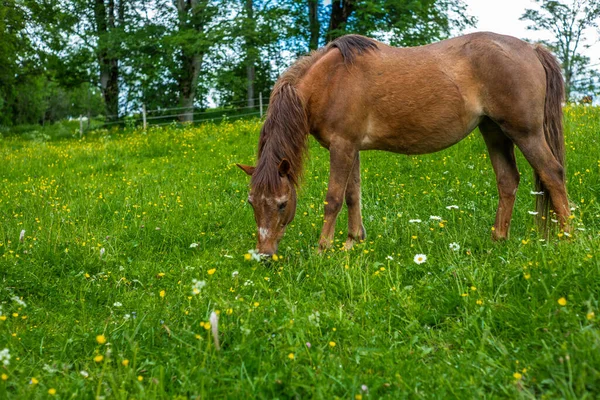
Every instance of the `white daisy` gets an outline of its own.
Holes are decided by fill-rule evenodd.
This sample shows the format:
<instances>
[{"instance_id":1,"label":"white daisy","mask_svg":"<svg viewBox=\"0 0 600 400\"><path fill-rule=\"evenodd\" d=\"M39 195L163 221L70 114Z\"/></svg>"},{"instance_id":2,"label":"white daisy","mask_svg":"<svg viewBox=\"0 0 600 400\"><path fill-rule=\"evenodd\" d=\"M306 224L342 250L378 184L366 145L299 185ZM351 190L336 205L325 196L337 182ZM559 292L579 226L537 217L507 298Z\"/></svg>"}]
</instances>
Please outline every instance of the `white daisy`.
<instances>
[{"instance_id":1,"label":"white daisy","mask_svg":"<svg viewBox=\"0 0 600 400\"><path fill-rule=\"evenodd\" d=\"M419 219L412 219L407 222L411 223L419 223L423 222Z\"/></svg>"},{"instance_id":2,"label":"white daisy","mask_svg":"<svg viewBox=\"0 0 600 400\"><path fill-rule=\"evenodd\" d=\"M19 238L19 240L22 244L24 241L26 231L25 230L21 230Z\"/></svg>"},{"instance_id":3,"label":"white daisy","mask_svg":"<svg viewBox=\"0 0 600 400\"><path fill-rule=\"evenodd\" d=\"M434 215L430 216L430 220L433 220L440 221L443 219L439 216L432 216Z\"/></svg>"},{"instance_id":4,"label":"white daisy","mask_svg":"<svg viewBox=\"0 0 600 400\"><path fill-rule=\"evenodd\" d=\"M448 205L450 206L446 206L446 209L450 210L453 209L459 209L459 206L455 205Z\"/></svg>"},{"instance_id":5,"label":"white daisy","mask_svg":"<svg viewBox=\"0 0 600 400\"><path fill-rule=\"evenodd\" d=\"M26 303L17 296L14 296L10 299L12 300L18 304L23 307L27 307Z\"/></svg>"},{"instance_id":6,"label":"white daisy","mask_svg":"<svg viewBox=\"0 0 600 400\"><path fill-rule=\"evenodd\" d=\"M414 262L418 264L421 264L426 262L427 258L428 257L424 254L416 254L414 257Z\"/></svg>"},{"instance_id":7,"label":"white daisy","mask_svg":"<svg viewBox=\"0 0 600 400\"><path fill-rule=\"evenodd\" d=\"M10 363L11 356L8 348L4 348L4 349L0 351L0 361L4 366L8 366Z\"/></svg>"},{"instance_id":8,"label":"white daisy","mask_svg":"<svg viewBox=\"0 0 600 400\"><path fill-rule=\"evenodd\" d=\"M199 294L201 290L206 284L206 282L205 281L201 281L194 279L191 281L193 282L192 289L192 293L195 295Z\"/></svg>"},{"instance_id":9,"label":"white daisy","mask_svg":"<svg viewBox=\"0 0 600 400\"><path fill-rule=\"evenodd\" d=\"M527 212L531 215L537 215L540 214L536 211L529 211Z\"/></svg>"},{"instance_id":10,"label":"white daisy","mask_svg":"<svg viewBox=\"0 0 600 400\"><path fill-rule=\"evenodd\" d=\"M460 249L460 245L456 242L452 242L454 243L450 243L449 246L450 250L455 251L459 251Z\"/></svg>"},{"instance_id":11,"label":"white daisy","mask_svg":"<svg viewBox=\"0 0 600 400\"><path fill-rule=\"evenodd\" d=\"M193 243L188 247L192 248L196 248L198 247L198 243Z\"/></svg>"},{"instance_id":12,"label":"white daisy","mask_svg":"<svg viewBox=\"0 0 600 400\"><path fill-rule=\"evenodd\" d=\"M545 194L544 193L543 191L530 191L530 194L533 195L537 195L541 196Z\"/></svg>"}]
</instances>

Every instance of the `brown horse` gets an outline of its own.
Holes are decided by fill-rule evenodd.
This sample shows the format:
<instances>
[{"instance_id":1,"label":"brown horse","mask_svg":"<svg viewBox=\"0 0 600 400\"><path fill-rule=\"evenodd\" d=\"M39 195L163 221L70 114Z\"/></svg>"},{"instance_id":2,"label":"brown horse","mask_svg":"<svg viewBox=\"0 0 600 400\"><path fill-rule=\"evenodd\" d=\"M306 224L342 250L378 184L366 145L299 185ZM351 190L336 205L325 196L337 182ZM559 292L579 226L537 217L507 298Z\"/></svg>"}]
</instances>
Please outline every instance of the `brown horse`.
<instances>
[{"instance_id":1,"label":"brown horse","mask_svg":"<svg viewBox=\"0 0 600 400\"><path fill-rule=\"evenodd\" d=\"M299 60L280 77L273 90L266 120L260 134L257 167L237 165L251 176L250 202L258 225L258 251L264 254L274 254L287 226L293 219L296 207L296 187L300 177L309 134L330 151L330 176L325 205L324 224L319 243L320 250L328 248L333 242L336 219L345 198L348 209L348 231L347 248L366 237L361 215L359 150L383 150L405 154L423 154L439 151L457 143L478 127L483 135L497 179L499 202L492 239L507 239L519 178L514 152L514 144L520 149L535 171L537 191L544 191L538 198L537 207L543 226L548 215L549 199L563 229L567 230L570 213L565 185L562 110L564 87L559 64L548 50L512 37L489 33L475 33L425 46L412 48L395 48L362 36L350 35L339 38L325 47Z\"/></svg>"}]
</instances>

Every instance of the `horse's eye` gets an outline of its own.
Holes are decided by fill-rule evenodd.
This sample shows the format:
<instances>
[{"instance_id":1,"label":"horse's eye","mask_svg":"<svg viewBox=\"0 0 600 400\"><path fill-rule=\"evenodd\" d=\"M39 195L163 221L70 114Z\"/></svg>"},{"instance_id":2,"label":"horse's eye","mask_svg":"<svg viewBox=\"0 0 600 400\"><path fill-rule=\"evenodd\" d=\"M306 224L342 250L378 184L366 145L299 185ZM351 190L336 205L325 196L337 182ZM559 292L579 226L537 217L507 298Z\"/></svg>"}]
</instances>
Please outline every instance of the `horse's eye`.
<instances>
[{"instance_id":1,"label":"horse's eye","mask_svg":"<svg viewBox=\"0 0 600 400\"><path fill-rule=\"evenodd\" d=\"M287 205L287 202L282 202L284 203L280 203L278 206L279 211L281 211L285 209Z\"/></svg>"}]
</instances>

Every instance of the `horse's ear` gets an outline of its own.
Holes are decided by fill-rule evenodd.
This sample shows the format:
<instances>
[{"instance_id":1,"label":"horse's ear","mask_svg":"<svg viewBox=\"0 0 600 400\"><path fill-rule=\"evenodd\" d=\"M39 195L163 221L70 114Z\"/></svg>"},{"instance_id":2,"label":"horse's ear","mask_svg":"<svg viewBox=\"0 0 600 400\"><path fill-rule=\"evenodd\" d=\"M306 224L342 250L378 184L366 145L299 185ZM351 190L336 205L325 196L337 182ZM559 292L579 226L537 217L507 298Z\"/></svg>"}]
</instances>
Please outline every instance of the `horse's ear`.
<instances>
[{"instance_id":1,"label":"horse's ear","mask_svg":"<svg viewBox=\"0 0 600 400\"><path fill-rule=\"evenodd\" d=\"M252 176L255 170L255 167L253 166L244 165L240 164L236 164L239 168L243 170L247 175Z\"/></svg>"},{"instance_id":2,"label":"horse's ear","mask_svg":"<svg viewBox=\"0 0 600 400\"><path fill-rule=\"evenodd\" d=\"M285 176L287 176L289 173L291 168L291 164L290 163L287 159L283 159L280 163L278 167L279 173L282 177Z\"/></svg>"}]
</instances>

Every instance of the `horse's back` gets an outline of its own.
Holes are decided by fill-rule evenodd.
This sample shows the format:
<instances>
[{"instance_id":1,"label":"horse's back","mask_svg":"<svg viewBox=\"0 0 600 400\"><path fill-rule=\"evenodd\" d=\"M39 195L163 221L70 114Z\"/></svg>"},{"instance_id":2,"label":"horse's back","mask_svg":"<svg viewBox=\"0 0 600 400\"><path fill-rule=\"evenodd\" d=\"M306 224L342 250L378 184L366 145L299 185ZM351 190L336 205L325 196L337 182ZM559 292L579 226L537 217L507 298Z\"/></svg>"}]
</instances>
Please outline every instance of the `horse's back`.
<instances>
[{"instance_id":1,"label":"horse's back","mask_svg":"<svg viewBox=\"0 0 600 400\"><path fill-rule=\"evenodd\" d=\"M362 53L349 64L345 63L340 52L331 50L316 63L304 81L303 91L309 94L308 101L316 138L326 145L331 140L327 135L344 130L347 139L357 141L363 149L381 149L410 154L437 151L452 145L470 133L486 115L494 119L510 118L509 112L518 104L537 109L544 106L545 74L532 45L512 37L482 32L446 40L429 45L411 48L396 48L377 42L377 49Z\"/></svg>"}]
</instances>

